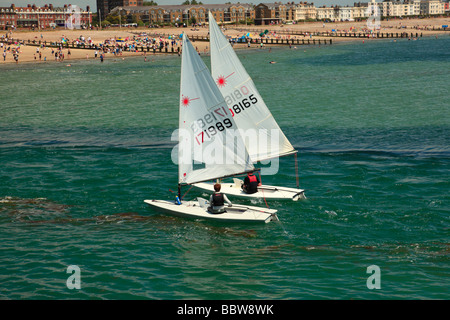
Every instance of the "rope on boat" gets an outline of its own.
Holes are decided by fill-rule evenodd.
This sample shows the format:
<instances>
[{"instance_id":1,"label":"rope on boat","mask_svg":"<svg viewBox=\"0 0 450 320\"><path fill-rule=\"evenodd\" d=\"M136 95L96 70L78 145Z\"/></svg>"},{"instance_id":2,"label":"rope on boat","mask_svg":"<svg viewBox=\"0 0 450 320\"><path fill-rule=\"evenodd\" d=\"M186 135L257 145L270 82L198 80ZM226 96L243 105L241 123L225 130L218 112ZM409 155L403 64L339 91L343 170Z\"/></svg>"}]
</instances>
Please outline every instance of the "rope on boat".
<instances>
[{"instance_id":1,"label":"rope on boat","mask_svg":"<svg viewBox=\"0 0 450 320\"><path fill-rule=\"evenodd\" d=\"M295 166L296 182L297 188L299 188L299 183L298 168L298 164L297 153L295 153Z\"/></svg>"},{"instance_id":2,"label":"rope on boat","mask_svg":"<svg viewBox=\"0 0 450 320\"><path fill-rule=\"evenodd\" d=\"M180 200L184 200L183 199L190 190L192 189L193 185L191 185L191 186L185 193L181 198Z\"/></svg>"},{"instance_id":3,"label":"rope on boat","mask_svg":"<svg viewBox=\"0 0 450 320\"><path fill-rule=\"evenodd\" d=\"M192 189L193 185L191 185L191 186L185 193L181 198L180 200L184 200L183 199L190 190ZM168 190L173 193L177 193L169 188Z\"/></svg>"},{"instance_id":4,"label":"rope on boat","mask_svg":"<svg viewBox=\"0 0 450 320\"><path fill-rule=\"evenodd\" d=\"M262 189L261 188L262 192L264 201L268 209L270 209L270 208L267 203L264 193L264 190ZM259 178L262 185L262 182L261 173L259 170L258 175L259 173Z\"/></svg>"}]
</instances>

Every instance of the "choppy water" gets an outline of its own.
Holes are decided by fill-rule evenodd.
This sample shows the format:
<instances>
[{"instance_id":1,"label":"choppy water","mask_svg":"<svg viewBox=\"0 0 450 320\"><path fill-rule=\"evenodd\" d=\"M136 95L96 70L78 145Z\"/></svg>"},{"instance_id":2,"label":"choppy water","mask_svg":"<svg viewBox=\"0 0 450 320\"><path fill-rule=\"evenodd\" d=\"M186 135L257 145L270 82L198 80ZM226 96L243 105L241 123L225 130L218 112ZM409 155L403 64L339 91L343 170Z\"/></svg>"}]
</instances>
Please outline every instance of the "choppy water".
<instances>
[{"instance_id":1,"label":"choppy water","mask_svg":"<svg viewBox=\"0 0 450 320\"><path fill-rule=\"evenodd\" d=\"M170 217L154 212L142 202L147 198L172 199L177 182L177 168L169 158L174 144L169 137L178 124L180 61L178 57L156 57L145 63L143 58L97 61L78 61L70 63L28 64L0 66L0 299L449 299L449 199L450 129L448 92L450 57L450 42L448 38L355 43L316 47L283 48L238 53L280 125L299 152L301 187L306 189L307 200L300 202L270 202L268 206L278 209L281 222L264 225L224 224ZM281 159L279 175L262 177L265 183L295 186L294 160L289 157ZM78 265L81 271L81 289L67 289L68 265ZM370 264L380 267L381 289L368 289L366 283ZM191 189L186 198L202 194ZM263 201L252 204L266 206Z\"/></svg>"}]
</instances>

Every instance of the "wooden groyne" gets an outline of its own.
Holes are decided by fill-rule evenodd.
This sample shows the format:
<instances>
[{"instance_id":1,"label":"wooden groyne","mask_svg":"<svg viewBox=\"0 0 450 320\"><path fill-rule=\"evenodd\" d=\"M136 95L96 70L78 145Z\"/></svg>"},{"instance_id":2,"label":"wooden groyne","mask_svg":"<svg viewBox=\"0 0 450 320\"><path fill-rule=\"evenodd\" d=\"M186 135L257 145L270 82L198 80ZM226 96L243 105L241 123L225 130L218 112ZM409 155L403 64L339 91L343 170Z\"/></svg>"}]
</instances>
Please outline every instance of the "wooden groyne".
<instances>
[{"instance_id":1,"label":"wooden groyne","mask_svg":"<svg viewBox=\"0 0 450 320\"><path fill-rule=\"evenodd\" d=\"M421 37L424 35L421 33L417 33L410 32L412 33L405 32L397 33L399 32L394 33L380 32L373 33L353 32L316 32L311 35L317 36L332 37L358 38L415 38Z\"/></svg>"},{"instance_id":2,"label":"wooden groyne","mask_svg":"<svg viewBox=\"0 0 450 320\"><path fill-rule=\"evenodd\" d=\"M296 38L285 39L277 38L232 38L228 41L235 43L257 44L276 45L311 45L332 44L332 39L320 39L306 38L302 39ZM209 36L193 35L188 35L191 42L200 41L205 41L209 42ZM149 35L149 37L166 37L170 34L164 34L158 33Z\"/></svg>"},{"instance_id":3,"label":"wooden groyne","mask_svg":"<svg viewBox=\"0 0 450 320\"><path fill-rule=\"evenodd\" d=\"M51 48L74 49L80 49L93 50L104 51L110 49L111 51L117 48L119 48L125 51L146 52L176 54L180 53L180 48L176 46L169 46L159 47L147 45L134 45L133 47L128 45L120 44L112 45L114 44L101 44L103 45L93 44L89 45L89 44L82 43L54 42L47 41L27 40L13 39L10 38L6 39L0 39L0 41L7 45L14 45L16 44L41 47L42 46Z\"/></svg>"},{"instance_id":4,"label":"wooden groyne","mask_svg":"<svg viewBox=\"0 0 450 320\"><path fill-rule=\"evenodd\" d=\"M273 30L269 33L275 37L283 35L288 36L299 36L308 37L312 36L329 37L361 38L367 38L371 37L376 38L416 38L424 36L421 31L420 35L418 32L352 32L339 31L333 32L334 31L319 32L300 31L290 30ZM257 34L265 33L267 30L259 29L234 29L241 32L248 32L252 33Z\"/></svg>"},{"instance_id":5,"label":"wooden groyne","mask_svg":"<svg viewBox=\"0 0 450 320\"><path fill-rule=\"evenodd\" d=\"M36 40L25 40L6 38L8 39L0 39L0 41L8 45L12 45L16 44L32 46L43 46L53 48L73 49L102 50L109 49L113 50L118 47L125 51L149 52L158 53L178 54L180 51L180 47L171 45L160 47L161 46L156 47L151 45L139 44L132 46L120 43L112 44L94 44L62 42L55 42ZM263 44L264 45L321 45L332 44L332 39L314 39L306 38L302 39L294 38L290 39L266 38L259 38L255 39L245 38L238 38L234 39L230 39L230 42L237 43L242 43L259 45ZM192 42L199 41L209 41L209 36L192 35L188 37ZM158 34L158 37L162 37L162 34Z\"/></svg>"},{"instance_id":6,"label":"wooden groyne","mask_svg":"<svg viewBox=\"0 0 450 320\"><path fill-rule=\"evenodd\" d=\"M379 32L375 33L351 32L315 32L311 33L303 32L295 33L289 31L290 38L279 38L275 37L269 38L232 38L228 40L233 43L240 43L260 45L330 45L333 43L333 39L322 39L313 37L319 37L334 38L334 37L354 39L355 38L376 38L380 39L387 38L418 38L424 35L418 32L384 33ZM37 46L53 47L53 48L98 50L100 51L109 49L113 50L118 47L125 51L129 51L177 54L180 52L180 47L171 45L161 46L142 44L136 44L132 46L120 43L112 44L93 44L69 42L60 42L36 40L24 40L8 38L0 38L0 42L9 45L18 44L22 45ZM189 35L191 42L200 41L205 41L209 42L209 36L195 35ZM170 34L158 33L147 35L150 37L163 37L167 38ZM252 32L258 32L262 30L253 30ZM277 30L276 35L281 34ZM304 36L300 39L298 36Z\"/></svg>"}]
</instances>

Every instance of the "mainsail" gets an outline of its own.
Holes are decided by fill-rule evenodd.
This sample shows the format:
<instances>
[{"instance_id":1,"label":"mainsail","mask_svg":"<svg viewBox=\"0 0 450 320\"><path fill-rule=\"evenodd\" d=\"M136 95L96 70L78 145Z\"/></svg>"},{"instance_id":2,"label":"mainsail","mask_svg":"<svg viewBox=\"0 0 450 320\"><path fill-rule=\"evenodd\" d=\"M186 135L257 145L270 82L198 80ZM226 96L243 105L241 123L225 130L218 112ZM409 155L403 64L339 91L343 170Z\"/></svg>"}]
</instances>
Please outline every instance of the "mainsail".
<instances>
[{"instance_id":1,"label":"mainsail","mask_svg":"<svg viewBox=\"0 0 450 320\"><path fill-rule=\"evenodd\" d=\"M254 170L254 168L242 138L239 133L238 128L224 99L205 64L190 42L185 34L183 36L180 101L179 110L178 159L179 169L179 183L191 184L197 182L215 179L243 173Z\"/></svg>"},{"instance_id":2,"label":"mainsail","mask_svg":"<svg viewBox=\"0 0 450 320\"><path fill-rule=\"evenodd\" d=\"M234 51L229 42L221 31L210 11L209 13L211 62L212 76L220 90L237 125L242 131L241 133L251 159L253 163L264 160L296 153L296 151L286 137L275 120L256 88L253 82Z\"/></svg>"}]
</instances>

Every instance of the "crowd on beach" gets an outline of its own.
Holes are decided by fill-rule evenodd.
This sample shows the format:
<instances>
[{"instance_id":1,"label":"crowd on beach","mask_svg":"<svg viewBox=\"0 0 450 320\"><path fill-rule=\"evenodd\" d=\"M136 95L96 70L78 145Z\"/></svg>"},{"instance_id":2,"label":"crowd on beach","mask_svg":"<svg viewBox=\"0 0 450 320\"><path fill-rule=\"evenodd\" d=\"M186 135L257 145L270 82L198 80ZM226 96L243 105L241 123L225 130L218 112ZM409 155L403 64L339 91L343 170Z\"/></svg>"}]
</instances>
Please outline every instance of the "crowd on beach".
<instances>
[{"instance_id":1,"label":"crowd on beach","mask_svg":"<svg viewBox=\"0 0 450 320\"><path fill-rule=\"evenodd\" d=\"M115 36L96 43L89 36L87 39L82 35L74 40L70 40L63 35L60 43L64 46L70 46L78 48L103 50L105 53L117 51L114 49L119 49L123 51L128 51L133 52L137 51L139 46L151 49L155 48L156 49L167 47L170 42L172 46L178 42L174 40L174 36L167 39L161 38L151 38L147 36L148 35L144 33L137 36L128 37L124 38Z\"/></svg>"},{"instance_id":2,"label":"crowd on beach","mask_svg":"<svg viewBox=\"0 0 450 320\"><path fill-rule=\"evenodd\" d=\"M0 35L0 50L2 57L1 62L12 63L22 61L64 61L68 59L103 59L108 57L143 56L146 61L147 54L166 53L181 54L181 33L187 33L198 52L208 54L209 41L197 41L208 36L208 29L206 25L199 25L192 28L178 28L150 29L90 30L61 30L41 31L9 30ZM224 33L235 46L242 48L250 47L254 48L253 41L250 45L247 40L250 38L263 49L263 39L282 39L280 43L291 44L285 40L317 39L324 39L331 36L333 41L360 41L355 37L346 37L345 34L362 33L368 38L377 38L377 33L392 32L396 29L401 29L402 33L395 33L397 37L404 37L405 29L421 30L425 36L436 35L449 35L448 31L433 31L440 26L450 24L448 18L426 19L381 21L381 30L368 29L366 22L360 22L324 23L320 22L280 26L222 26ZM343 35L336 38L333 32ZM276 45L278 41L269 41ZM261 29L265 34L261 36Z\"/></svg>"},{"instance_id":3,"label":"crowd on beach","mask_svg":"<svg viewBox=\"0 0 450 320\"><path fill-rule=\"evenodd\" d=\"M66 35L62 35L59 39L51 41L46 41L42 34L29 41L14 39L10 31L0 37L0 47L3 57L3 61L6 61L9 55L13 55L14 61L19 63L19 56L25 48L36 48L33 54L33 60L38 61L47 61L54 56L54 60L62 62L67 58L71 58L71 51L82 50L85 54L86 60L94 54L94 58L100 58L101 62L107 55L116 56L122 56L124 52L147 55L145 54L151 52L155 54L169 48L174 51L180 53L181 47L181 37L173 35L168 37L151 37L144 33L125 37L116 36L107 38L100 41L94 41L90 36L86 37L82 35L72 40ZM51 49L51 57L48 56Z\"/></svg>"},{"instance_id":4,"label":"crowd on beach","mask_svg":"<svg viewBox=\"0 0 450 320\"><path fill-rule=\"evenodd\" d=\"M155 54L158 52L181 52L181 35L159 36L150 36L145 33L135 34L130 36L124 37L117 36L104 38L99 41L95 41L89 36L80 35L74 39L70 39L68 34L63 34L57 39L45 40L43 34L39 36L35 36L33 40L27 39L29 41L14 39L12 32L8 32L0 37L1 48L4 62L9 54L14 54L14 58L17 64L19 56L25 48L35 47L36 51L33 54L33 60L40 61L48 61L48 54L51 49L51 57L55 57L54 61L64 61L65 58L71 58L71 51L83 50L87 60L94 52L94 58L100 57L102 61L107 55L114 56L122 56L125 52L129 54L140 54L145 55L151 52Z\"/></svg>"},{"instance_id":5,"label":"crowd on beach","mask_svg":"<svg viewBox=\"0 0 450 320\"><path fill-rule=\"evenodd\" d=\"M4 45L4 44L2 41L0 44L0 50L2 53L3 61L6 61L6 58L8 54L12 54L15 63L18 63L19 59L20 48L18 47L13 47Z\"/></svg>"}]
</instances>

